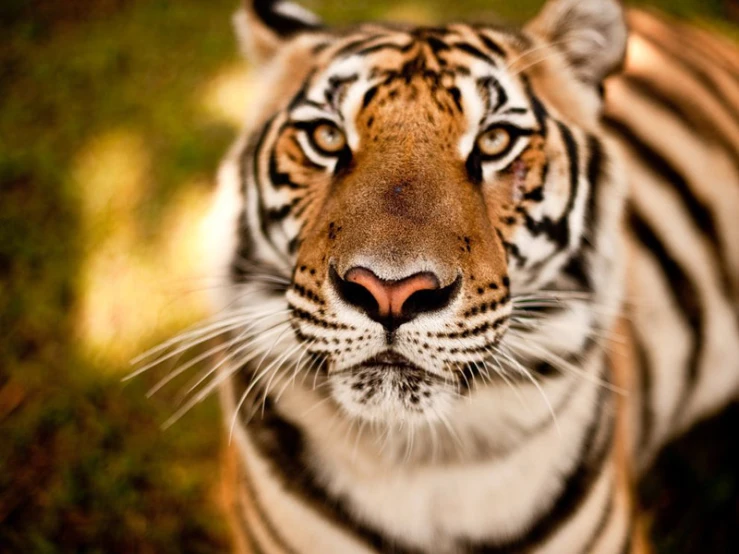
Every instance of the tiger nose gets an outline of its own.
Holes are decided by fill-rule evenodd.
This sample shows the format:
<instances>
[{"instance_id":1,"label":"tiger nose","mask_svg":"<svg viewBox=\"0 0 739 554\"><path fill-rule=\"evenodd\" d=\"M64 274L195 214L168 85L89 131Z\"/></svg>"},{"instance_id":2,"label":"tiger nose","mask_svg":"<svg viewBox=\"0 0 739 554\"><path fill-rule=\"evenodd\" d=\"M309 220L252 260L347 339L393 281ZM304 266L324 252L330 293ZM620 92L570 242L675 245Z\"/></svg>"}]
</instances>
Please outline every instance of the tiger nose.
<instances>
[{"instance_id":1,"label":"tiger nose","mask_svg":"<svg viewBox=\"0 0 739 554\"><path fill-rule=\"evenodd\" d=\"M343 300L364 312L372 319L380 323L388 330L393 330L423 313L439 310L448 305L456 288L456 281L451 286L442 288L438 277L430 272L417 273L399 280L383 280L370 270L362 267L355 267L348 270L342 279L332 270L332 280L337 293Z\"/></svg>"}]
</instances>

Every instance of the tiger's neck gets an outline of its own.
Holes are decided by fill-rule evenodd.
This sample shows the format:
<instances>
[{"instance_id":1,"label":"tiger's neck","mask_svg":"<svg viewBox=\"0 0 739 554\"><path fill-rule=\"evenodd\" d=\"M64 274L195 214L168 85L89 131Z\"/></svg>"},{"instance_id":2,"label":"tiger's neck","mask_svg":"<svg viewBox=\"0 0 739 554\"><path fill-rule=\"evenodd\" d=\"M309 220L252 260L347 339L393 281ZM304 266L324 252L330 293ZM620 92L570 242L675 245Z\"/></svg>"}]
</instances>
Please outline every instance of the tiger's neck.
<instances>
[{"instance_id":1,"label":"tiger's neck","mask_svg":"<svg viewBox=\"0 0 739 554\"><path fill-rule=\"evenodd\" d=\"M253 499L246 518L262 539L299 553L320 534L322 551L363 552L394 546L398 552L513 551L588 551L597 543L599 553L622 549L630 519L627 494L612 494L620 479L614 451L615 409L613 392L596 378L586 379L573 374L546 381L539 392L533 385L515 390L500 386L482 390L465 400L446 426L419 430L411 440L408 429L387 430L347 424L328 401L321 402L312 391L290 389L277 405L268 402L263 418L258 415L245 427L237 426L235 436L242 457L246 497ZM608 367L602 351L593 349L583 369L604 377ZM227 415L233 407L233 395L226 391ZM271 522L279 522L279 533Z\"/></svg>"}]
</instances>

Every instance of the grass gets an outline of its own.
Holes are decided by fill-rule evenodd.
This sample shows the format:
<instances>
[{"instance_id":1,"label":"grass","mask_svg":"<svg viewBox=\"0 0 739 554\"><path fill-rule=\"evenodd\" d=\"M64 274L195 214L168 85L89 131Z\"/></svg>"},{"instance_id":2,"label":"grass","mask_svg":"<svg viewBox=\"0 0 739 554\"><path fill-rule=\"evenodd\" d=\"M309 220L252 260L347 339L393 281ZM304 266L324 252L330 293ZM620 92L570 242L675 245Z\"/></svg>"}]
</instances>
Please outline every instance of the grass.
<instances>
[{"instance_id":1,"label":"grass","mask_svg":"<svg viewBox=\"0 0 739 554\"><path fill-rule=\"evenodd\" d=\"M53 0L4 0L0 13L0 255L0 552L219 552L229 549L229 538L219 511L218 462L223 445L217 402L209 400L166 433L159 426L177 408L172 388L148 400L145 393L157 376L146 376L123 385L132 356L204 315L197 235L219 158L232 140L249 97L249 74L237 55L228 20L237 0L93 0L84 3ZM714 538L713 544L737 544L727 518L737 521L735 472L718 459L686 461L684 449L667 454L666 467L645 491L645 498L673 518L654 521L664 552L675 552L687 535ZM534 12L540 1L466 0L459 2L334 2L308 2L330 21L345 22L368 18L399 17L423 21L493 11L516 20ZM721 1L650 1L683 16L715 18L723 14ZM715 432L701 432L688 449L710 453L705 436L718 441L738 417L730 414ZM687 521L673 507L684 504L687 489L693 508ZM695 535L694 526L703 528L706 513L720 524ZM718 456L738 463L735 447ZM691 483L691 487L676 487L671 479Z\"/></svg>"}]
</instances>

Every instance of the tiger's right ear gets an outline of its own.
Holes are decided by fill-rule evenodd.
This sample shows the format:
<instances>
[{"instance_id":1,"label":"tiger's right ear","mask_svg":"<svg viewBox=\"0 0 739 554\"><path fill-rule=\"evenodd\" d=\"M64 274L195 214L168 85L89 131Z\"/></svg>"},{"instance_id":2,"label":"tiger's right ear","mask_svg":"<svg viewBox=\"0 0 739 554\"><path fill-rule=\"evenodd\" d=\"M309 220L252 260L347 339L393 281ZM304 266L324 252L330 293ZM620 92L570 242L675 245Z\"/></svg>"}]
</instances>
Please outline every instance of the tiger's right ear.
<instances>
[{"instance_id":1,"label":"tiger's right ear","mask_svg":"<svg viewBox=\"0 0 739 554\"><path fill-rule=\"evenodd\" d=\"M321 21L316 15L300 6L284 0L245 0L245 6L235 13L233 19L238 40L242 51L249 60L258 65L269 61L276 52L286 43L299 34L306 32L314 32L323 29Z\"/></svg>"}]
</instances>

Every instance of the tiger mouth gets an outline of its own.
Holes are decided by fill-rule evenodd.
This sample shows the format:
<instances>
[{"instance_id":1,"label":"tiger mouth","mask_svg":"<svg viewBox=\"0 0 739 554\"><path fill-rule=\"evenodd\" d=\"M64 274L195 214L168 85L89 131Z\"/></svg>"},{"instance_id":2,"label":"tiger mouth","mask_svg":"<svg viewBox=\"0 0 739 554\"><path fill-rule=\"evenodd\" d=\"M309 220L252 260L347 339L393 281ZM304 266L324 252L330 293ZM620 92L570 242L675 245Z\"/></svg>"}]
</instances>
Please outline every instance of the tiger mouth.
<instances>
[{"instance_id":1,"label":"tiger mouth","mask_svg":"<svg viewBox=\"0 0 739 554\"><path fill-rule=\"evenodd\" d=\"M414 374L427 374L426 370L415 364L407 358L392 350L386 350L348 369L347 371L356 372L366 370L384 371L391 372L393 371L411 375Z\"/></svg>"},{"instance_id":2,"label":"tiger mouth","mask_svg":"<svg viewBox=\"0 0 739 554\"><path fill-rule=\"evenodd\" d=\"M361 373L369 371L377 374L388 373L396 373L409 378L422 378L426 380L444 381L442 378L432 373L417 365L404 356L392 350L386 350L368 359L348 368L335 375L357 373Z\"/></svg>"}]
</instances>

